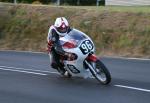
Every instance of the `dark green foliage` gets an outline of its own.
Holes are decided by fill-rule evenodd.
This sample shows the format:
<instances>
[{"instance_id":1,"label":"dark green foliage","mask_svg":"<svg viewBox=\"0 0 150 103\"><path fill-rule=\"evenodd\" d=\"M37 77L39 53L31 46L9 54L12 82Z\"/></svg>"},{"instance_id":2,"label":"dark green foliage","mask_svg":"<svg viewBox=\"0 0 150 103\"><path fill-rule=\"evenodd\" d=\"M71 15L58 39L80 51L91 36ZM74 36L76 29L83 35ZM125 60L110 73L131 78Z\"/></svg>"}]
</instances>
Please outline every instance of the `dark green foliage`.
<instances>
[{"instance_id":1,"label":"dark green foliage","mask_svg":"<svg viewBox=\"0 0 150 103\"><path fill-rule=\"evenodd\" d=\"M68 5L81 5L85 6L92 5L96 5L97 0L60 0L61 5L67 4ZM38 1L42 3L43 4L55 3L58 1L56 0L17 0L18 3L32 3L36 1ZM0 0L0 2L14 2L14 0ZM100 5L105 5L105 0L101 0L100 3Z\"/></svg>"},{"instance_id":2,"label":"dark green foliage","mask_svg":"<svg viewBox=\"0 0 150 103\"><path fill-rule=\"evenodd\" d=\"M13 2L15 0L0 0L0 2Z\"/></svg>"},{"instance_id":3,"label":"dark green foliage","mask_svg":"<svg viewBox=\"0 0 150 103\"><path fill-rule=\"evenodd\" d=\"M105 0L101 0L100 3L100 5L105 6Z\"/></svg>"}]
</instances>

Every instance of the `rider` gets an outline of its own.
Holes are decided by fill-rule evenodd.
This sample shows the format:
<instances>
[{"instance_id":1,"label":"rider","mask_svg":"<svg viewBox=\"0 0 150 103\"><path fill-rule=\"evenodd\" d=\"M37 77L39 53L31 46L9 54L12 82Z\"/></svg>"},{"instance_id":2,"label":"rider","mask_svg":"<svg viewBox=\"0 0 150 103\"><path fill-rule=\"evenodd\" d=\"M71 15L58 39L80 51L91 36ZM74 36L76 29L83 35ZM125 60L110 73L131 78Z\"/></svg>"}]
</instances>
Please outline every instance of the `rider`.
<instances>
[{"instance_id":1,"label":"rider","mask_svg":"<svg viewBox=\"0 0 150 103\"><path fill-rule=\"evenodd\" d=\"M60 61L60 56L63 56L65 58L69 57L69 58L73 58L75 57L70 57L71 55L67 55L69 54L65 52L62 47L59 40L60 38L65 36L69 34L68 33L73 29L71 29L67 20L65 17L60 17L56 18L54 25L52 25L50 26L47 38L48 43L47 47L48 51L52 56L52 60L51 67L58 70L62 75L64 75L66 71L64 68L63 62L62 64Z\"/></svg>"}]
</instances>

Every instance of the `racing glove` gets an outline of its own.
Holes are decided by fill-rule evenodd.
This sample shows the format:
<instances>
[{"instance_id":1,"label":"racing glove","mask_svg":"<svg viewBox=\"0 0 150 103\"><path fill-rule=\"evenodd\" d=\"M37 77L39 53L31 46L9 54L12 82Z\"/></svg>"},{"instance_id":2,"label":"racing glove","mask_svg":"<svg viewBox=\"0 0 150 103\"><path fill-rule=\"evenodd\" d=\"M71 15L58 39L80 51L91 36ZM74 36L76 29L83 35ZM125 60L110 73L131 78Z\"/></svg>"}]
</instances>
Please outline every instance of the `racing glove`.
<instances>
[{"instance_id":1,"label":"racing glove","mask_svg":"<svg viewBox=\"0 0 150 103\"><path fill-rule=\"evenodd\" d=\"M53 42L51 41L50 40L47 44L47 51L48 53L51 52L52 46L53 46Z\"/></svg>"}]
</instances>

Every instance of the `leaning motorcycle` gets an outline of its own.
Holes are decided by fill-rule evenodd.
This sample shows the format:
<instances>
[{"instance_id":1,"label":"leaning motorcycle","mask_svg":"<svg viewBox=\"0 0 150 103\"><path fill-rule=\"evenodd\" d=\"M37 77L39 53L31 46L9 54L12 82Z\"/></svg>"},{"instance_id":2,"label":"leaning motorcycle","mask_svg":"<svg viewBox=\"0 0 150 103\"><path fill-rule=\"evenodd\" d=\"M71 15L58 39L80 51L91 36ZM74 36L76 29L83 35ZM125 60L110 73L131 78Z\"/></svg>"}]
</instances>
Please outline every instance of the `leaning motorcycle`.
<instances>
[{"instance_id":1,"label":"leaning motorcycle","mask_svg":"<svg viewBox=\"0 0 150 103\"><path fill-rule=\"evenodd\" d=\"M95 53L95 47L93 42L90 37L83 33L83 32L76 30L78 29L73 29L69 34L65 36L60 38L60 42L65 52L69 54L67 55L73 55L69 57L76 57L74 58L64 58L62 57L60 61L64 64L64 67L69 74L69 77L73 76L76 77L80 77L87 78L94 77L101 83L105 85L109 84L111 81L111 77L110 73L106 67L102 62L100 59L98 59L94 53ZM50 58L51 60L51 54L49 54Z\"/></svg>"}]
</instances>

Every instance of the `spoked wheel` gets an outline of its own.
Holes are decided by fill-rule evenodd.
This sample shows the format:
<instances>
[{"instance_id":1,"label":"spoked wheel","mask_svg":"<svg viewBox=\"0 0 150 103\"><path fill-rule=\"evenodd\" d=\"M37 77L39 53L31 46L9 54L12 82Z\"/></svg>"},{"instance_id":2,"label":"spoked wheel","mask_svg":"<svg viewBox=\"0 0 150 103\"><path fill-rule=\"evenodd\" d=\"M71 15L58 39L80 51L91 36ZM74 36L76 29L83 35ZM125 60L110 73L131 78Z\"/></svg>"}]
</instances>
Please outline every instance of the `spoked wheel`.
<instances>
[{"instance_id":1,"label":"spoked wheel","mask_svg":"<svg viewBox=\"0 0 150 103\"><path fill-rule=\"evenodd\" d=\"M110 73L104 64L99 60L97 60L95 66L95 72L97 73L93 73L93 71L91 71L94 77L101 83L105 85L109 84L111 81L111 77Z\"/></svg>"}]
</instances>

